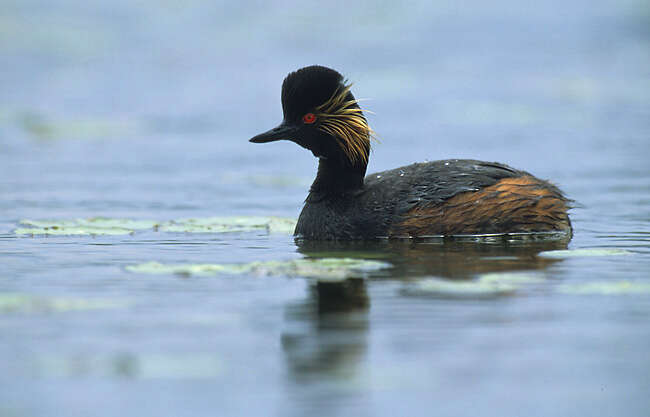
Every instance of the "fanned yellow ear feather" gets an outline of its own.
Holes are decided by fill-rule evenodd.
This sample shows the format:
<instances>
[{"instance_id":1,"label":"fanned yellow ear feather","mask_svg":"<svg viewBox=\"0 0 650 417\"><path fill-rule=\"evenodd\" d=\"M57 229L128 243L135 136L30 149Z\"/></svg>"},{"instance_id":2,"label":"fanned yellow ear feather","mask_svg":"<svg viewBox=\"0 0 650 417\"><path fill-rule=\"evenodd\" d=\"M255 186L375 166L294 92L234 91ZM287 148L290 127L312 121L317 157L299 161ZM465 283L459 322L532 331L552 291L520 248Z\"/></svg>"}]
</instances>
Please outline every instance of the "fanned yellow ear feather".
<instances>
[{"instance_id":1,"label":"fanned yellow ear feather","mask_svg":"<svg viewBox=\"0 0 650 417\"><path fill-rule=\"evenodd\" d=\"M345 100L353 84L346 84L336 90L332 97L324 103L316 108L317 115L319 122L318 129L323 131L337 138L342 149L350 161L354 164L360 162L367 164L370 148L370 139L375 135L373 131L369 126L363 114L364 110L358 107L359 100Z\"/></svg>"}]
</instances>

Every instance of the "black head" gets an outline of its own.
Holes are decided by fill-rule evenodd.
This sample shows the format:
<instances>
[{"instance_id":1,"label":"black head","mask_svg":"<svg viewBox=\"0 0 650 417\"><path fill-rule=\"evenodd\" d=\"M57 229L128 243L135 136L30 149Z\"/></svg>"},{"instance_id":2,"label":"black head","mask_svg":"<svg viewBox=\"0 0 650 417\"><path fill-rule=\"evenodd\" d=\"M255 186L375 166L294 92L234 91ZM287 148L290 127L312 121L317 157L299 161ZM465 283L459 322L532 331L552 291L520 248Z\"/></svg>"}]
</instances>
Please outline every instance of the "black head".
<instances>
[{"instance_id":1,"label":"black head","mask_svg":"<svg viewBox=\"0 0 650 417\"><path fill-rule=\"evenodd\" d=\"M253 137L250 141L256 143L263 143L283 139L290 140L311 151L315 156L338 161L346 165L361 165L366 168L370 147L370 139L372 132L356 100L350 91L350 86L337 71L321 66L309 66L290 73L285 79L282 86L282 103L284 119L280 125L266 132Z\"/></svg>"}]
</instances>

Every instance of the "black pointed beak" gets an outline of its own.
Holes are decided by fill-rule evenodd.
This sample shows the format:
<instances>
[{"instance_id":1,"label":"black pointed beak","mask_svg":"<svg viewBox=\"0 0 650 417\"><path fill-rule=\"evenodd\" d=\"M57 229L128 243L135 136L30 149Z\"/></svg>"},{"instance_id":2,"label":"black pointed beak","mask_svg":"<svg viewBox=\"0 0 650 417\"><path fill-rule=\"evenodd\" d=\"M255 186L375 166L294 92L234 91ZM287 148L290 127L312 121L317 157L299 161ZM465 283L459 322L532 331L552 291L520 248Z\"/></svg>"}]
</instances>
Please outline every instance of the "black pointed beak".
<instances>
[{"instance_id":1,"label":"black pointed beak","mask_svg":"<svg viewBox=\"0 0 650 417\"><path fill-rule=\"evenodd\" d=\"M263 143L280 140L293 140L293 137L297 129L295 127L288 125L284 122L276 127L268 131L255 136L248 141L255 143Z\"/></svg>"}]
</instances>

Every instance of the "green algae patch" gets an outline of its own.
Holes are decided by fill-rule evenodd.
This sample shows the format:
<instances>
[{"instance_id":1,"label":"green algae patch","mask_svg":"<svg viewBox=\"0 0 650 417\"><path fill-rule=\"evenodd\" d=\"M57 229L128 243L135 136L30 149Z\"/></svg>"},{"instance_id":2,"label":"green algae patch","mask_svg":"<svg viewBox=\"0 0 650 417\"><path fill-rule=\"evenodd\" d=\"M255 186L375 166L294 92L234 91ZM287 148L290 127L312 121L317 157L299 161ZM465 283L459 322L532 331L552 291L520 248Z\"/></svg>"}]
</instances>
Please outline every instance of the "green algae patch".
<instances>
[{"instance_id":1,"label":"green algae patch","mask_svg":"<svg viewBox=\"0 0 650 417\"><path fill-rule=\"evenodd\" d=\"M362 276L366 273L389 267L388 263L376 261L345 258L324 258L320 259L300 259L284 261L274 261L254 262L243 264L163 264L156 262L150 262L126 267L126 271L145 274L171 274L205 276L224 274L248 274L260 276L278 276L305 277L331 281L342 280L352 277Z\"/></svg>"},{"instance_id":2,"label":"green algae patch","mask_svg":"<svg viewBox=\"0 0 650 417\"><path fill-rule=\"evenodd\" d=\"M293 233L296 223L296 219L268 216L243 216L239 217L226 217L192 218L172 221L161 224L159 230L166 232L189 233L218 233L241 232L260 230L264 230L270 233L284 233L289 234Z\"/></svg>"},{"instance_id":3,"label":"green algae patch","mask_svg":"<svg viewBox=\"0 0 650 417\"><path fill-rule=\"evenodd\" d=\"M158 226L159 222L154 220L138 220L118 218L92 217L93 218L81 219L59 220L22 220L19 222L23 225L39 228L51 228L82 227L90 227L100 229L109 229L113 228L137 230L149 229Z\"/></svg>"},{"instance_id":4,"label":"green algae patch","mask_svg":"<svg viewBox=\"0 0 650 417\"><path fill-rule=\"evenodd\" d=\"M133 230L118 228L110 228L78 227L58 227L37 228L19 228L14 231L16 235L25 236L41 235L54 236L71 236L75 235L79 236L88 235L94 236L99 235L127 235L133 233Z\"/></svg>"},{"instance_id":5,"label":"green algae patch","mask_svg":"<svg viewBox=\"0 0 650 417\"><path fill-rule=\"evenodd\" d=\"M630 255L633 253L624 249L604 248L595 248L593 249L584 249L562 250L556 250L540 252L538 255L539 257L561 259L575 257L594 257L615 256Z\"/></svg>"},{"instance_id":6,"label":"green algae patch","mask_svg":"<svg viewBox=\"0 0 650 417\"><path fill-rule=\"evenodd\" d=\"M559 292L567 294L584 295L650 295L650 283L646 282L624 281L616 281L614 282L602 281L577 284L567 284L559 285L557 289Z\"/></svg>"},{"instance_id":7,"label":"green algae patch","mask_svg":"<svg viewBox=\"0 0 650 417\"><path fill-rule=\"evenodd\" d=\"M18 293L4 293L0 295L0 314L5 313L54 313L74 311L80 311L121 308L125 307L126 303L114 300L61 297L38 296Z\"/></svg>"},{"instance_id":8,"label":"green algae patch","mask_svg":"<svg viewBox=\"0 0 650 417\"><path fill-rule=\"evenodd\" d=\"M505 284L519 286L529 284L536 284L545 282L544 278L539 275L534 273L518 272L501 272L499 273L491 273L483 274L478 277L478 282L485 284Z\"/></svg>"},{"instance_id":9,"label":"green algae patch","mask_svg":"<svg viewBox=\"0 0 650 417\"><path fill-rule=\"evenodd\" d=\"M411 296L418 296L449 299L487 299L510 295L514 293L518 286L506 283L485 281L478 280L476 281L453 281L441 279L430 278L408 286L402 290L403 294Z\"/></svg>"},{"instance_id":10,"label":"green algae patch","mask_svg":"<svg viewBox=\"0 0 650 417\"><path fill-rule=\"evenodd\" d=\"M222 233L264 231L269 233L292 234L295 228L296 219L270 216L240 216L238 217L219 217L180 219L162 222L157 220L139 220L120 218L97 217L82 219L58 219L34 220L26 219L19 221L22 226L13 231L17 236L35 236L39 235L54 236L79 235L126 235L145 230L178 233Z\"/></svg>"},{"instance_id":11,"label":"green algae patch","mask_svg":"<svg viewBox=\"0 0 650 417\"><path fill-rule=\"evenodd\" d=\"M13 232L17 235L51 235L55 236L76 235L127 235L133 233L137 230L142 230L151 229L158 226L159 222L152 220L138 220L100 217L81 219L59 220L54 219L50 220L21 220L20 224L29 227L18 228Z\"/></svg>"},{"instance_id":12,"label":"green algae patch","mask_svg":"<svg viewBox=\"0 0 650 417\"><path fill-rule=\"evenodd\" d=\"M335 281L344 280L349 278L362 276L370 272L390 267L389 263L379 261L347 258L321 258L317 259L300 259L288 261L279 261L261 262L253 263L252 273L259 275L281 275L312 278L322 281Z\"/></svg>"},{"instance_id":13,"label":"green algae patch","mask_svg":"<svg viewBox=\"0 0 650 417\"><path fill-rule=\"evenodd\" d=\"M128 266L124 269L131 272L146 274L170 274L187 275L208 276L220 274L239 274L249 272L250 268L245 265L211 264L163 264L156 262L149 262L141 264Z\"/></svg>"},{"instance_id":14,"label":"green algae patch","mask_svg":"<svg viewBox=\"0 0 650 417\"><path fill-rule=\"evenodd\" d=\"M269 233L287 234L292 235L296 227L297 222L296 219L289 218L275 217L270 217L267 226Z\"/></svg>"}]
</instances>

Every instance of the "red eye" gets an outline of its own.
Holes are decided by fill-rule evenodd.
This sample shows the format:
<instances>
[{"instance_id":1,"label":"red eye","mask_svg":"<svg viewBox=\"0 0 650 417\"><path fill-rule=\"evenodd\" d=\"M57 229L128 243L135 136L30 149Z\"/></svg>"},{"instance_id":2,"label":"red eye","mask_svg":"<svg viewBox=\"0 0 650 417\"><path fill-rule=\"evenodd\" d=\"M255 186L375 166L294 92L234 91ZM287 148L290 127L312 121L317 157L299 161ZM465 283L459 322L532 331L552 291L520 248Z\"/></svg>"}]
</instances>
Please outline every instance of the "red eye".
<instances>
[{"instance_id":1,"label":"red eye","mask_svg":"<svg viewBox=\"0 0 650 417\"><path fill-rule=\"evenodd\" d=\"M311 124L315 122L316 120L316 116L312 113L308 113L304 115L302 119L305 124Z\"/></svg>"}]
</instances>

